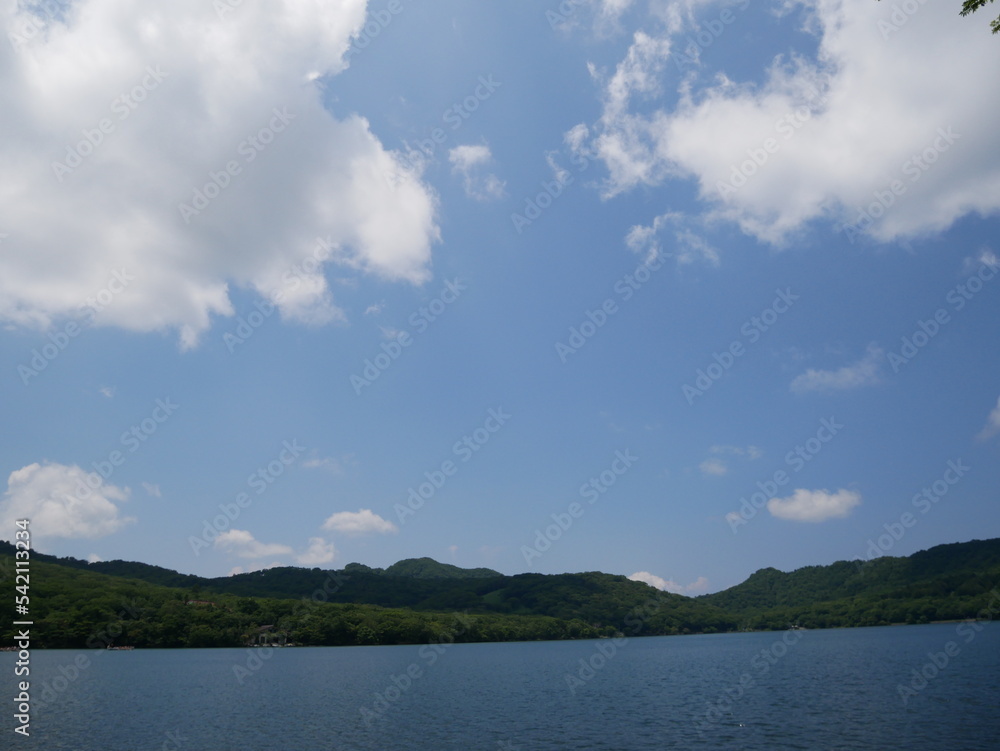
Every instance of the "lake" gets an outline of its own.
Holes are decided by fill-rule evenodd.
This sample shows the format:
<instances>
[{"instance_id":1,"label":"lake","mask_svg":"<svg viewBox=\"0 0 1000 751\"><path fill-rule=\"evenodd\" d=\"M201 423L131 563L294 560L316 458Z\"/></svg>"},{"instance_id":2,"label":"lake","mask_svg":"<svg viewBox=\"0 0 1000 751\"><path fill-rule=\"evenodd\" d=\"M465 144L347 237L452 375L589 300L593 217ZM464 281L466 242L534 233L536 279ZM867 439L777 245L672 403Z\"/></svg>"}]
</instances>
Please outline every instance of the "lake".
<instances>
[{"instance_id":1,"label":"lake","mask_svg":"<svg viewBox=\"0 0 1000 751\"><path fill-rule=\"evenodd\" d=\"M14 653L0 653L5 712L1 748L86 751L430 750L516 749L793 749L824 750L997 749L1000 743L1000 623L979 623L555 642L390 647L96 651L39 650L31 652L32 713L29 739L13 733Z\"/></svg>"}]
</instances>

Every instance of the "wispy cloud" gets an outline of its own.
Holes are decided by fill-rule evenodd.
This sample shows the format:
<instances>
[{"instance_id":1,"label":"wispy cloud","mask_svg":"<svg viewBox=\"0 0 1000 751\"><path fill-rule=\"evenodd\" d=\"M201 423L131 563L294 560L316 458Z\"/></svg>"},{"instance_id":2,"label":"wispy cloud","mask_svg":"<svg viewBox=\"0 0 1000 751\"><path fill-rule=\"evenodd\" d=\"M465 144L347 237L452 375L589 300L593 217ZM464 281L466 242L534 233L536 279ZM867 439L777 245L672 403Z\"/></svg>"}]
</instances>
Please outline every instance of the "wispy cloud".
<instances>
[{"instance_id":1,"label":"wispy cloud","mask_svg":"<svg viewBox=\"0 0 1000 751\"><path fill-rule=\"evenodd\" d=\"M813 391L833 391L853 389L875 384L880 381L880 370L884 357L884 350L873 342L868 346L866 355L859 361L835 370L824 370L810 369L796 377L790 384L791 391L799 394Z\"/></svg>"},{"instance_id":2,"label":"wispy cloud","mask_svg":"<svg viewBox=\"0 0 1000 751\"><path fill-rule=\"evenodd\" d=\"M986 440L1000 433L1000 398L998 398L997 404L990 413L987 419L987 423L977 437L981 440Z\"/></svg>"},{"instance_id":3,"label":"wispy cloud","mask_svg":"<svg viewBox=\"0 0 1000 751\"><path fill-rule=\"evenodd\" d=\"M753 461L763 456L763 451L755 445L750 445L745 447L729 445L713 445L710 449L711 456L700 463L699 468L703 474L709 475L720 476L727 474L729 470L729 464L721 457L730 456L740 457Z\"/></svg>"},{"instance_id":4,"label":"wispy cloud","mask_svg":"<svg viewBox=\"0 0 1000 751\"><path fill-rule=\"evenodd\" d=\"M724 445L716 444L709 449L712 454L745 456L751 460L755 460L763 456L763 451L758 447L754 445L749 445L745 447L730 445Z\"/></svg>"},{"instance_id":5,"label":"wispy cloud","mask_svg":"<svg viewBox=\"0 0 1000 751\"><path fill-rule=\"evenodd\" d=\"M728 468L723 460L716 458L711 458L705 460L699 464L699 468L703 474L710 475L721 476L728 473Z\"/></svg>"},{"instance_id":6,"label":"wispy cloud","mask_svg":"<svg viewBox=\"0 0 1000 751\"><path fill-rule=\"evenodd\" d=\"M700 261L717 268L721 263L718 250L709 243L692 228L692 220L677 212L668 212L654 218L650 225L634 225L627 233L625 239L626 244L632 251L645 256L647 262L654 260L663 253L659 239L662 234L670 234L670 257L674 258L679 265L685 265Z\"/></svg>"},{"instance_id":7,"label":"wispy cloud","mask_svg":"<svg viewBox=\"0 0 1000 751\"><path fill-rule=\"evenodd\" d=\"M996 270L1000 269L1000 259L991 249L982 249L978 255L968 257L964 259L960 274L967 275L976 272L983 266Z\"/></svg>"},{"instance_id":8,"label":"wispy cloud","mask_svg":"<svg viewBox=\"0 0 1000 751\"><path fill-rule=\"evenodd\" d=\"M344 474L347 467L356 465L355 454L351 453L339 457L321 457L315 454L302 461L301 466L305 469L323 469L333 474L340 475Z\"/></svg>"},{"instance_id":9,"label":"wispy cloud","mask_svg":"<svg viewBox=\"0 0 1000 751\"><path fill-rule=\"evenodd\" d=\"M461 145L453 148L449 151L449 161L452 166L452 172L463 177L463 185L466 195L479 201L495 200L503 197L505 185L495 174L489 173L483 174L484 167L492 161L492 155L488 145Z\"/></svg>"}]
</instances>

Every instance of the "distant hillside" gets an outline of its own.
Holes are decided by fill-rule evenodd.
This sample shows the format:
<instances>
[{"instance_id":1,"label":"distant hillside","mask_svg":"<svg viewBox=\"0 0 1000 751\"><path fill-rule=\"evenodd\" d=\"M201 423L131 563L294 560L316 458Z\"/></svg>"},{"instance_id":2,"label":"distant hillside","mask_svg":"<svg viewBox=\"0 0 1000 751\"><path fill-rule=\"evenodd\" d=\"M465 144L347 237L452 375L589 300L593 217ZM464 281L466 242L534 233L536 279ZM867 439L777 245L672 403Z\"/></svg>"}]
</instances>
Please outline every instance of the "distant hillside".
<instances>
[{"instance_id":1,"label":"distant hillside","mask_svg":"<svg viewBox=\"0 0 1000 751\"><path fill-rule=\"evenodd\" d=\"M348 573L360 573L377 574L385 576L424 579L468 579L498 577L502 576L499 572L486 568L465 569L449 564L440 563L428 557L401 560L386 569L368 567L359 563L350 563L346 565L344 571Z\"/></svg>"},{"instance_id":2,"label":"distant hillside","mask_svg":"<svg viewBox=\"0 0 1000 751\"><path fill-rule=\"evenodd\" d=\"M189 600L211 599L216 595L293 600L313 598L332 603L404 608L419 612L461 612L526 616L544 616L566 622L580 620L604 635L625 631L637 608L645 608L654 597L660 606L640 623L643 633L674 634L733 630L736 620L712 605L670 593L659 592L642 583L620 576L596 572L557 575L525 574L509 577L487 569L462 569L425 558L402 561L382 571L353 563L341 571L324 571L317 568L281 567L213 579L183 575L159 567L120 561L91 564L78 560L36 554L33 559L75 569L92 570L99 567L102 574L145 581L160 586L179 586ZM0 555L13 553L13 548L7 543L0 543Z\"/></svg>"},{"instance_id":3,"label":"distant hillside","mask_svg":"<svg viewBox=\"0 0 1000 751\"><path fill-rule=\"evenodd\" d=\"M402 560L384 570L384 575L389 576L425 579L457 579L501 577L499 572L486 568L465 569L449 564L440 563L428 557Z\"/></svg>"},{"instance_id":4,"label":"distant hillside","mask_svg":"<svg viewBox=\"0 0 1000 751\"><path fill-rule=\"evenodd\" d=\"M426 612L353 604L331 604L309 600L239 597L234 595L159 586L143 581L98 573L76 566L65 566L34 559L31 563L31 647L36 648L104 649L110 646L149 648L241 647L251 644L285 643L324 646L538 640L592 638L607 634L610 629L600 629L580 621L530 615L472 614L457 612ZM15 631L14 597L0 599L0 643L13 644ZM12 591L15 568L11 557L0 552L0 584Z\"/></svg>"},{"instance_id":5,"label":"distant hillside","mask_svg":"<svg viewBox=\"0 0 1000 751\"><path fill-rule=\"evenodd\" d=\"M906 622L913 623L969 617L985 606L991 591L1000 586L1000 539L941 545L906 557L882 557L867 561L842 561L826 566L809 566L787 573L771 568L761 569L737 586L698 599L741 617L746 624L774 623L777 618L814 626L868 625Z\"/></svg>"},{"instance_id":6,"label":"distant hillside","mask_svg":"<svg viewBox=\"0 0 1000 751\"><path fill-rule=\"evenodd\" d=\"M68 622L80 616L68 605L78 600L76 592L57 591L63 599L47 600L47 576L65 582L61 571L101 578L111 588L115 579L170 590L168 599L213 601L222 598L240 598L241 606L253 613L253 602L285 602L268 606L273 613L296 607L295 601L320 601L346 606L386 608L411 613L418 621L443 612L553 619L542 625L498 627L498 634L549 633L567 635L611 635L638 625L643 634L709 633L718 631L783 629L794 623L809 628L915 623L982 616L989 603L1000 608L1000 539L937 546L905 558L882 557L866 563L841 561L827 566L812 566L785 573L772 568L758 570L743 583L722 592L693 598L657 591L645 584L598 572L553 575L529 574L506 576L489 569L464 569L425 558L403 560L383 570L352 563L337 572L317 568L283 567L218 578L185 575L158 566L122 561L94 563L33 553L32 564L50 564L39 571L32 569L32 597L41 597L45 607L66 611L57 617ZM378 641L335 643L399 643L407 638L387 626ZM9 565L14 546L0 541L0 562ZM13 605L0 599L0 619ZM332 643L312 634L307 643ZM635 612L645 612L637 622Z\"/></svg>"}]
</instances>

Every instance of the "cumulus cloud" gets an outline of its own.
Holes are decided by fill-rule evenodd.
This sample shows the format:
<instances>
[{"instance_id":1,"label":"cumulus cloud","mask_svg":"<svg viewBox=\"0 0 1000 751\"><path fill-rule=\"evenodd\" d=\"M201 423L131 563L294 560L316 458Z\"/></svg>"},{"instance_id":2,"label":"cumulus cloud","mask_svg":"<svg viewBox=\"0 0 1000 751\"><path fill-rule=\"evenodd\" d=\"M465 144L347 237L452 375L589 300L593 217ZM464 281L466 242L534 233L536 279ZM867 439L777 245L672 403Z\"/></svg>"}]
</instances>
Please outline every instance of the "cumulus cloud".
<instances>
[{"instance_id":1,"label":"cumulus cloud","mask_svg":"<svg viewBox=\"0 0 1000 751\"><path fill-rule=\"evenodd\" d=\"M247 288L276 303L284 319L318 324L342 318L323 273L327 265L416 284L428 279L432 245L437 241L436 196L397 152L386 150L359 114L332 115L322 104L324 80L345 69L344 53L365 20L366 0L277 0L267 3L244 3L224 14L202 0L176 0L169 9L107 0L77 0L56 20L24 3L5 2L0 9L0 29L14 36L0 50L0 95L4 116L0 152L6 179L0 187L8 252L0 255L0 320L43 328L62 318L94 315L93 323L138 331L177 330L183 347L194 346L216 316L232 316L231 287Z\"/></svg>"},{"instance_id":2,"label":"cumulus cloud","mask_svg":"<svg viewBox=\"0 0 1000 751\"><path fill-rule=\"evenodd\" d=\"M818 490L796 489L792 496L784 498L774 498L768 501L767 508L773 516L788 520L806 522L821 522L829 519L846 517L862 501L860 493L841 489L832 494L827 490Z\"/></svg>"},{"instance_id":3,"label":"cumulus cloud","mask_svg":"<svg viewBox=\"0 0 1000 751\"><path fill-rule=\"evenodd\" d=\"M1000 398L998 398L996 405L990 413L987 419L987 423L978 436L980 440L986 440L1000 433Z\"/></svg>"},{"instance_id":4,"label":"cumulus cloud","mask_svg":"<svg viewBox=\"0 0 1000 751\"><path fill-rule=\"evenodd\" d=\"M878 383L880 367L884 359L884 350L874 343L868 346L866 355L859 361L835 370L825 370L809 369L795 378L789 386L794 393L803 393L811 391L832 391L852 389Z\"/></svg>"},{"instance_id":5,"label":"cumulus cloud","mask_svg":"<svg viewBox=\"0 0 1000 751\"><path fill-rule=\"evenodd\" d=\"M250 559L255 559L267 557L290 555L293 551L289 546L278 544L269 544L258 542L248 530L231 529L220 534L214 541L215 547L238 557Z\"/></svg>"},{"instance_id":6,"label":"cumulus cloud","mask_svg":"<svg viewBox=\"0 0 1000 751\"><path fill-rule=\"evenodd\" d=\"M335 531L351 535L359 535L373 533L383 534L398 532L396 525L374 513L369 509L360 509L356 512L338 512L333 514L323 523L322 528L326 530Z\"/></svg>"},{"instance_id":7,"label":"cumulus cloud","mask_svg":"<svg viewBox=\"0 0 1000 751\"><path fill-rule=\"evenodd\" d=\"M93 539L107 536L119 531L136 519L121 516L119 504L127 502L131 490L103 482L97 474L87 472L78 466L53 463L33 463L11 473L8 479L8 486L0 504L0 523L3 529L13 529L16 519L30 519L32 538L78 538Z\"/></svg>"},{"instance_id":8,"label":"cumulus cloud","mask_svg":"<svg viewBox=\"0 0 1000 751\"><path fill-rule=\"evenodd\" d=\"M493 160L490 148L486 145L459 145L449 150L449 161L452 166L452 172L463 177L463 185L466 195L480 201L487 201L503 198L505 183L494 174L490 173L483 174L483 167Z\"/></svg>"},{"instance_id":9,"label":"cumulus cloud","mask_svg":"<svg viewBox=\"0 0 1000 751\"><path fill-rule=\"evenodd\" d=\"M334 560L336 553L334 545L326 542L323 538L317 537L313 537L309 539L309 544L307 549L296 557L297 562L304 566L316 566L329 563Z\"/></svg>"},{"instance_id":10,"label":"cumulus cloud","mask_svg":"<svg viewBox=\"0 0 1000 751\"><path fill-rule=\"evenodd\" d=\"M710 581L704 576L699 577L695 582L687 585L681 585L672 580L665 579L661 577L646 571L639 571L627 577L629 580L642 582L660 590L685 595L699 594L707 590Z\"/></svg>"},{"instance_id":11,"label":"cumulus cloud","mask_svg":"<svg viewBox=\"0 0 1000 751\"><path fill-rule=\"evenodd\" d=\"M637 95L650 96L668 76L663 73L674 41L680 46L693 21L674 13L658 32L638 32L613 77L597 79L604 93L604 112L594 125L581 124L574 130L579 150L597 154L609 173L602 191L607 198L639 186L661 185L668 178L693 177L710 216L736 222L745 233L779 246L815 219L824 219L853 234L866 233L881 243L943 230L968 213L991 214L1000 209L1000 153L993 146L1000 99L982 96L981 81L967 75L969 69L990 69L995 61L996 39L947 4L925 3L890 30L898 6L866 0L819 0L788 4L806 14L806 28L819 36L816 59L788 55L778 47L760 84L732 79L745 71L733 70L683 78L676 107L633 106Z\"/></svg>"}]
</instances>

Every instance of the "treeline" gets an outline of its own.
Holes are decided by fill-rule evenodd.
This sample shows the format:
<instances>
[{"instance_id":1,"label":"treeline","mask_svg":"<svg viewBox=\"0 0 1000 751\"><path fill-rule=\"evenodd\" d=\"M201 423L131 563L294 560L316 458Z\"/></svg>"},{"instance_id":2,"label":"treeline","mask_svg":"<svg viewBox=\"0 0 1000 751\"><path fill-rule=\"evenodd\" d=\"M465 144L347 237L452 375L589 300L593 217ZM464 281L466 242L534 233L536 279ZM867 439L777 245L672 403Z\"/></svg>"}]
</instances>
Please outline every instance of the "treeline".
<instances>
[{"instance_id":1,"label":"treeline","mask_svg":"<svg viewBox=\"0 0 1000 751\"><path fill-rule=\"evenodd\" d=\"M939 546L904 558L883 558L807 567L788 573L771 568L758 571L741 584L719 593L693 598L658 591L624 577L595 572L554 575L528 574L507 577L486 569L464 570L428 559L412 559L378 571L355 563L340 571L286 567L214 579L189 576L147 564L119 561L94 563L33 553L31 565L31 616L34 621L35 646L80 648L109 646L162 647L241 646L254 641L284 640L305 645L344 645L426 643L447 635L459 642L587 638L618 635L662 635L784 629L794 624L807 628L863 626L989 617L1000 611L1000 539ZM0 584L11 596L0 596L0 636L9 644L14 616L12 545L0 541ZM468 627L452 634L456 613L468 615Z\"/></svg>"},{"instance_id":2,"label":"treeline","mask_svg":"<svg viewBox=\"0 0 1000 751\"><path fill-rule=\"evenodd\" d=\"M313 646L384 645L446 641L465 642L542 640L592 638L606 634L611 629L600 629L575 619L565 620L542 616L513 616L487 613L421 612L367 605L322 603L319 598L293 599L253 598L165 587L36 561L31 565L31 593L32 645L39 648L100 648L126 646L141 648L241 647L250 643L284 642ZM2 641L9 645L13 640L13 596L1 600ZM1 580L10 587L11 558L3 555L0 559Z\"/></svg>"},{"instance_id":3,"label":"treeline","mask_svg":"<svg viewBox=\"0 0 1000 751\"><path fill-rule=\"evenodd\" d=\"M624 623L634 611L656 595L661 605L646 627L659 634L695 633L734 630L737 621L718 608L694 599L661 592L622 576L595 572L555 575L527 574L504 576L486 569L461 569L427 559L404 560L381 572L351 563L342 571L325 571L318 568L282 567L214 579L186 576L170 570L141 563L116 561L94 563L35 554L33 559L82 572L99 572L116 577L138 578L152 584L183 588L192 599L213 599L224 594L245 598L298 599L320 593L325 602L349 605L375 605L389 609L405 609L420 612L469 612L481 615L542 616L563 621L581 620L598 634L624 632ZM0 554L7 552L0 542Z\"/></svg>"}]
</instances>

